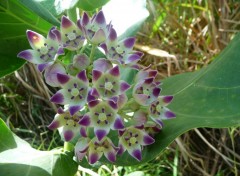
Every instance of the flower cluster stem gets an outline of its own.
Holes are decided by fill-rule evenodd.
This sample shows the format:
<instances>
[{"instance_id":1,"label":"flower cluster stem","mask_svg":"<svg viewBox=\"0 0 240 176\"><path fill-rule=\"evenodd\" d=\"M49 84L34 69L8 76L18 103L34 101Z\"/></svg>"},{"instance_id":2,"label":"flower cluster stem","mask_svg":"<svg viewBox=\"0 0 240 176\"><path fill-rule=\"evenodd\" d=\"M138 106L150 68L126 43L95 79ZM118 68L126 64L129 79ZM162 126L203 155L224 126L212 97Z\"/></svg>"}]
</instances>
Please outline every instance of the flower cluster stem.
<instances>
[{"instance_id":1,"label":"flower cluster stem","mask_svg":"<svg viewBox=\"0 0 240 176\"><path fill-rule=\"evenodd\" d=\"M90 56L90 61L92 64L94 55L97 45L92 45Z\"/></svg>"},{"instance_id":2,"label":"flower cluster stem","mask_svg":"<svg viewBox=\"0 0 240 176\"><path fill-rule=\"evenodd\" d=\"M64 142L64 153L66 151L70 151L70 152L74 150L74 145L72 143L68 142Z\"/></svg>"}]
</instances>

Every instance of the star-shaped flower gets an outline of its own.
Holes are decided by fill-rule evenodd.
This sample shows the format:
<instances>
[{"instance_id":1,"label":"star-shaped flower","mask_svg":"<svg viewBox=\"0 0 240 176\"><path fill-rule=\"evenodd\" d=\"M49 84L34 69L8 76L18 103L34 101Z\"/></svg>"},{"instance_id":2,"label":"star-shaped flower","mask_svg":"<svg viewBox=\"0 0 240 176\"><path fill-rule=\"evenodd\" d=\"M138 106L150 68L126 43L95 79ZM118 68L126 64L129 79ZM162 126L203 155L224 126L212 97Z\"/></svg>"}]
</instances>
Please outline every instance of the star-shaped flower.
<instances>
[{"instance_id":1,"label":"star-shaped flower","mask_svg":"<svg viewBox=\"0 0 240 176\"><path fill-rule=\"evenodd\" d=\"M80 125L93 127L94 128L94 132L98 140L100 141L109 133L110 129L116 130L123 129L124 125L122 119L117 113L117 104L110 100L105 102L106 101L104 101L95 100L88 103L89 108L90 112L84 115L82 119L79 122Z\"/></svg>"},{"instance_id":2,"label":"star-shaped flower","mask_svg":"<svg viewBox=\"0 0 240 176\"><path fill-rule=\"evenodd\" d=\"M130 155L139 161L142 159L141 150L142 152L142 146L150 145L151 144L155 142L155 140L149 135L144 131L141 129L136 128L131 126L122 131L118 132L120 133L119 145L120 149L119 148L118 154L122 154L123 152L127 150Z\"/></svg>"},{"instance_id":3,"label":"star-shaped flower","mask_svg":"<svg viewBox=\"0 0 240 176\"><path fill-rule=\"evenodd\" d=\"M58 112L55 116L54 119L48 127L49 129L53 130L58 128L63 127L63 136L65 141L69 141L79 134L81 134L81 136L86 137L86 127L82 126L79 125L78 122L83 116L80 112L78 112L73 115L72 116L67 108L64 111L61 107L60 109L59 107Z\"/></svg>"},{"instance_id":4,"label":"star-shaped flower","mask_svg":"<svg viewBox=\"0 0 240 176\"><path fill-rule=\"evenodd\" d=\"M88 15L84 11L82 19L78 20L77 24L79 28L83 31L86 37L89 42L95 45L97 45L105 41L108 34L109 27L106 23L106 21L104 15L102 11L100 11L96 14L90 19Z\"/></svg>"},{"instance_id":5,"label":"star-shaped flower","mask_svg":"<svg viewBox=\"0 0 240 176\"><path fill-rule=\"evenodd\" d=\"M85 38L81 30L81 29L78 28L74 22L73 22L65 16L63 16L61 20L61 30L60 28L61 33L62 43L63 47L68 49L72 51L77 50L82 47L84 42Z\"/></svg>"},{"instance_id":6,"label":"star-shaped flower","mask_svg":"<svg viewBox=\"0 0 240 176\"><path fill-rule=\"evenodd\" d=\"M85 105L88 92L89 81L88 81L85 70L84 70L80 72L74 77L69 75L57 73L57 79L62 89L56 92L50 99L53 103L60 104L64 105L69 104L69 110L71 115L73 115L78 111L83 108L84 104Z\"/></svg>"},{"instance_id":7,"label":"star-shaped flower","mask_svg":"<svg viewBox=\"0 0 240 176\"><path fill-rule=\"evenodd\" d=\"M107 159L111 162L115 162L116 158L117 151L120 149L114 145L111 140L110 138L106 137L101 140L103 141L98 141L98 139L96 137L91 140L88 138L80 138L75 147L75 154L79 162L80 161L81 161L85 155L87 155L89 163L92 164L96 163L102 156L104 154Z\"/></svg>"},{"instance_id":8,"label":"star-shaped flower","mask_svg":"<svg viewBox=\"0 0 240 176\"><path fill-rule=\"evenodd\" d=\"M151 119L161 126L163 126L162 120L174 118L177 116L165 106L170 104L173 98L173 96L159 96L157 100L152 103L149 107L149 112Z\"/></svg>"},{"instance_id":9,"label":"star-shaped flower","mask_svg":"<svg viewBox=\"0 0 240 176\"><path fill-rule=\"evenodd\" d=\"M48 34L47 38L46 38L40 34L30 30L27 30L27 37L32 49L25 50L20 52L18 55L18 57L22 58L34 64L37 64L39 71L43 71L48 66L52 65L59 55L63 54L63 50L60 46L60 40L59 31L54 27L52 28L51 28Z\"/></svg>"},{"instance_id":10,"label":"star-shaped flower","mask_svg":"<svg viewBox=\"0 0 240 176\"><path fill-rule=\"evenodd\" d=\"M135 42L135 38L131 37L125 39L120 41L118 41L117 35L116 31L112 28L111 27L109 34L108 38L107 38L106 42L101 44L101 48L103 48L108 59L112 61L113 63L123 65L127 65L133 68L138 69L137 63L143 55L143 53L137 51L133 51L133 47Z\"/></svg>"},{"instance_id":11,"label":"star-shaped flower","mask_svg":"<svg viewBox=\"0 0 240 176\"><path fill-rule=\"evenodd\" d=\"M96 90L100 97L104 99L109 99L115 96L118 96L122 94L130 88L130 85L124 81L120 80L120 73L119 68L120 67L116 66L107 71L105 73L98 70L93 70L92 73L93 86Z\"/></svg>"}]
</instances>

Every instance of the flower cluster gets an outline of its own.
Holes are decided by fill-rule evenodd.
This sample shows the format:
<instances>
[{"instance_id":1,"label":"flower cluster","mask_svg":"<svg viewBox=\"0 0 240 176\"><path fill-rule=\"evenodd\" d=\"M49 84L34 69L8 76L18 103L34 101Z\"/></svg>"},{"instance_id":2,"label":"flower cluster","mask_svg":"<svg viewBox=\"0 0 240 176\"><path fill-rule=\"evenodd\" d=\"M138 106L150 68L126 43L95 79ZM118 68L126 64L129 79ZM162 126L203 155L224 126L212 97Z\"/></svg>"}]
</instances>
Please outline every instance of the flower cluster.
<instances>
[{"instance_id":1,"label":"flower cluster","mask_svg":"<svg viewBox=\"0 0 240 176\"><path fill-rule=\"evenodd\" d=\"M161 89L161 83L156 79L157 71L147 68L140 70L137 63L141 58L143 53L132 50L136 39L131 37L119 41L116 31L111 24L107 24L103 12L101 11L91 17L86 13L75 23L65 16L62 16L60 30L55 27L51 28L46 38L40 34L29 30L27 32L27 37L32 49L25 50L19 53L18 57L22 58L36 65L39 71L43 73L46 83L50 86L59 88L51 98L50 101L60 106L54 119L49 126L50 129L62 128L63 132L63 140L72 142L77 140L75 147L75 152L76 158L80 161L86 156L90 164L93 164L99 160L103 154L111 162L115 162L117 156L126 151L137 160L141 160L143 147L154 143L154 135L160 131L163 125L162 120L174 118L175 114L166 107L172 100L174 96L164 96L160 95ZM134 69L138 71L133 80L131 85L123 79L124 69ZM103 58L96 58L95 53L100 47L106 56ZM118 136L114 135L114 140L109 137L112 130L117 131ZM91 53L86 52L86 48L91 48Z\"/></svg>"}]
</instances>

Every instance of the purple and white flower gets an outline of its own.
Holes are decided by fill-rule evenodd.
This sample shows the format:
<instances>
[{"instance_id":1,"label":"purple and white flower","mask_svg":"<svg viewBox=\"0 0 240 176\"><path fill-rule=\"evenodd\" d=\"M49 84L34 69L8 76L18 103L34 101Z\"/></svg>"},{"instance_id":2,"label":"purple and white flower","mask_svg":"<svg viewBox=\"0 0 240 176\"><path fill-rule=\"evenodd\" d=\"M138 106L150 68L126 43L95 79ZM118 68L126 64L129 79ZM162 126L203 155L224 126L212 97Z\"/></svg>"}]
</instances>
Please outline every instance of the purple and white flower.
<instances>
[{"instance_id":1,"label":"purple and white flower","mask_svg":"<svg viewBox=\"0 0 240 176\"><path fill-rule=\"evenodd\" d=\"M85 40L85 38L81 30L81 29L78 28L74 22L73 22L65 16L63 16L61 20L61 29L60 27L61 35L61 39L63 47L68 49L72 51L77 50L82 47Z\"/></svg>"},{"instance_id":2,"label":"purple and white flower","mask_svg":"<svg viewBox=\"0 0 240 176\"><path fill-rule=\"evenodd\" d=\"M127 82L120 80L120 71L118 66L116 66L107 71L105 73L98 70L93 70L92 73L93 86L96 90L101 98L105 99L109 99L120 95L127 91L130 87L130 86Z\"/></svg>"},{"instance_id":3,"label":"purple and white flower","mask_svg":"<svg viewBox=\"0 0 240 176\"><path fill-rule=\"evenodd\" d=\"M89 113L86 113L83 117L79 122L80 125L92 127L94 128L94 132L98 140L100 141L109 133L110 129L117 130L123 129L124 128L124 124L121 117L117 114L117 104L110 100L105 102L106 101L103 101L95 100L88 103L89 109Z\"/></svg>"},{"instance_id":4,"label":"purple and white flower","mask_svg":"<svg viewBox=\"0 0 240 176\"><path fill-rule=\"evenodd\" d=\"M149 135L144 131L141 129L133 127L129 127L119 132L120 136L119 143L120 150L119 148L118 154L120 154L120 155L127 150L130 155L139 161L142 159L142 146L150 145L151 144L155 142L155 140Z\"/></svg>"},{"instance_id":5,"label":"purple and white flower","mask_svg":"<svg viewBox=\"0 0 240 176\"><path fill-rule=\"evenodd\" d=\"M115 162L116 160L116 156L119 149L119 148L115 146L112 142L110 138L106 137L101 141L98 141L98 139L96 137L91 140L88 138L80 138L75 147L75 154L79 162L80 161L81 161L85 155L87 155L89 163L92 164L96 163L102 156L104 154L107 159L111 162Z\"/></svg>"},{"instance_id":6,"label":"purple and white flower","mask_svg":"<svg viewBox=\"0 0 240 176\"><path fill-rule=\"evenodd\" d=\"M163 126L162 120L171 119L176 117L176 115L166 107L169 103L170 104L173 98L173 96L159 96L157 100L152 103L149 107L149 114L153 121L154 121L161 126Z\"/></svg>"},{"instance_id":7,"label":"purple and white flower","mask_svg":"<svg viewBox=\"0 0 240 176\"><path fill-rule=\"evenodd\" d=\"M83 19L78 20L77 24L79 28L83 31L88 41L92 44L97 45L105 41L108 34L109 29L109 25L106 24L106 21L104 15L102 11L100 11L91 18L84 12L82 18Z\"/></svg>"},{"instance_id":8,"label":"purple and white flower","mask_svg":"<svg viewBox=\"0 0 240 176\"><path fill-rule=\"evenodd\" d=\"M79 125L78 122L83 116L80 112L78 112L73 115L71 115L68 109L62 110L64 109L60 108L59 107L58 112L55 116L53 121L52 121L48 127L49 129L54 130L58 128L63 127L63 136L65 141L70 141L78 135L80 134L81 136L86 137L86 127L82 126Z\"/></svg>"},{"instance_id":9,"label":"purple and white flower","mask_svg":"<svg viewBox=\"0 0 240 176\"><path fill-rule=\"evenodd\" d=\"M57 79L59 83L62 88L53 95L50 100L54 103L59 104L65 105L68 104L69 106L69 110L71 115L73 115L78 111L82 109L85 105L89 87L89 83L88 79L86 75L86 71L84 70L80 72L74 77L69 75L57 73Z\"/></svg>"},{"instance_id":10,"label":"purple and white flower","mask_svg":"<svg viewBox=\"0 0 240 176\"><path fill-rule=\"evenodd\" d=\"M135 38L131 37L125 39L120 41L118 41L117 35L116 31L112 28L111 28L107 39L105 43L103 43L100 45L102 49L104 49L106 55L108 59L112 61L113 63L123 65L127 65L133 68L138 69L137 63L141 58L143 55L143 53L137 51L133 51L133 47L135 42Z\"/></svg>"},{"instance_id":11,"label":"purple and white flower","mask_svg":"<svg viewBox=\"0 0 240 176\"><path fill-rule=\"evenodd\" d=\"M38 68L41 72L47 67L53 64L56 59L57 59L58 55L62 55L63 54L63 50L60 46L60 42L59 31L54 27L52 28L51 28L48 34L47 38L46 38L40 34L30 30L27 30L27 37L32 49L25 50L20 52L17 56L26 60L34 64L37 64Z\"/></svg>"}]
</instances>

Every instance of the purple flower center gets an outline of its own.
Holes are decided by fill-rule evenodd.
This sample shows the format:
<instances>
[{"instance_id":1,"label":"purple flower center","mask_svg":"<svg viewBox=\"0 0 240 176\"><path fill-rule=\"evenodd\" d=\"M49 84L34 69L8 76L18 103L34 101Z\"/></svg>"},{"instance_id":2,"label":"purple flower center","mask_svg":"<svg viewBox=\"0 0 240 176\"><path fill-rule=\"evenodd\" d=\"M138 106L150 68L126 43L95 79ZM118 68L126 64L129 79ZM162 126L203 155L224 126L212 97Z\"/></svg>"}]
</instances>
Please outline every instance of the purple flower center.
<instances>
[{"instance_id":1,"label":"purple flower center","mask_svg":"<svg viewBox=\"0 0 240 176\"><path fill-rule=\"evenodd\" d=\"M105 108L102 108L101 112L95 112L95 114L98 118L97 123L100 124L108 124L111 117L112 117L112 113L106 113Z\"/></svg>"},{"instance_id":2,"label":"purple flower center","mask_svg":"<svg viewBox=\"0 0 240 176\"><path fill-rule=\"evenodd\" d=\"M40 58L46 62L48 62L52 60L55 56L56 52L55 48L51 46L46 43L44 43L44 46L43 46L39 49L36 50L39 52L40 56Z\"/></svg>"},{"instance_id":3,"label":"purple flower center","mask_svg":"<svg viewBox=\"0 0 240 176\"><path fill-rule=\"evenodd\" d=\"M63 44L64 47L71 46L77 48L82 40L84 40L84 37L80 35L77 35L79 34L75 31L77 30L74 30L70 32L65 34L65 35L67 38L68 40L64 43L66 44Z\"/></svg>"},{"instance_id":4,"label":"purple flower center","mask_svg":"<svg viewBox=\"0 0 240 176\"><path fill-rule=\"evenodd\" d=\"M79 85L75 83L73 85L74 87L70 89L68 89L68 91L71 95L71 99L73 99L77 97L79 97L81 100L83 97L84 91L82 91L86 89L82 87L79 87Z\"/></svg>"},{"instance_id":5,"label":"purple flower center","mask_svg":"<svg viewBox=\"0 0 240 176\"><path fill-rule=\"evenodd\" d=\"M137 133L129 132L127 132L124 136L125 141L127 142L128 146L132 146L133 145L138 144L139 136Z\"/></svg>"},{"instance_id":6,"label":"purple flower center","mask_svg":"<svg viewBox=\"0 0 240 176\"><path fill-rule=\"evenodd\" d=\"M64 118L65 120L65 125L67 126L71 126L76 127L78 125L78 121L80 120L82 116L78 116L74 115L75 116L71 116L67 114L66 115Z\"/></svg>"},{"instance_id":7,"label":"purple flower center","mask_svg":"<svg viewBox=\"0 0 240 176\"><path fill-rule=\"evenodd\" d=\"M163 108L164 107L160 105L159 101L158 101L154 103L153 102L150 108L150 110L151 114L156 115L160 115Z\"/></svg>"}]
</instances>

